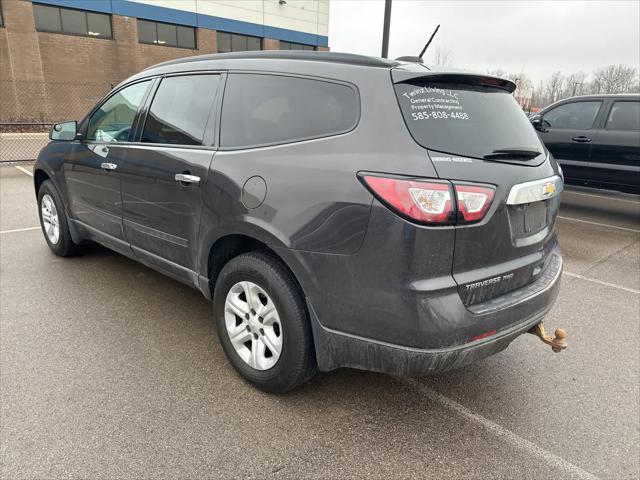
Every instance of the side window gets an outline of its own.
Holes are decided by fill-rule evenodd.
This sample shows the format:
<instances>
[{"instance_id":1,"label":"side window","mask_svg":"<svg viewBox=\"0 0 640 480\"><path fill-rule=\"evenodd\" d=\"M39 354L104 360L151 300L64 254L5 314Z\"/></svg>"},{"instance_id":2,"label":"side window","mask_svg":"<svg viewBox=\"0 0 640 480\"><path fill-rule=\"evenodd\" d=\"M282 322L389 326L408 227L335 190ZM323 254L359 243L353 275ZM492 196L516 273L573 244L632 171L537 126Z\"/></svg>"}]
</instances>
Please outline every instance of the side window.
<instances>
[{"instance_id":1,"label":"side window","mask_svg":"<svg viewBox=\"0 0 640 480\"><path fill-rule=\"evenodd\" d=\"M85 139L89 140L101 142L124 142L128 141L134 119L139 106L150 84L150 81L144 81L127 87L121 90L108 99L90 118Z\"/></svg>"},{"instance_id":2,"label":"side window","mask_svg":"<svg viewBox=\"0 0 640 480\"><path fill-rule=\"evenodd\" d=\"M613 105L606 122L605 129L610 130L635 131L640 131L640 102L632 101L616 101Z\"/></svg>"},{"instance_id":3,"label":"side window","mask_svg":"<svg viewBox=\"0 0 640 480\"><path fill-rule=\"evenodd\" d=\"M545 126L557 129L565 129L584 130L591 129L595 120L597 114L601 106L602 101L584 101L565 104L559 106L546 113L543 118Z\"/></svg>"},{"instance_id":4,"label":"side window","mask_svg":"<svg viewBox=\"0 0 640 480\"><path fill-rule=\"evenodd\" d=\"M195 75L168 77L163 79L153 99L145 124L142 136L142 142L169 144L196 145L201 145L203 140L206 126L219 86L219 75Z\"/></svg>"},{"instance_id":5,"label":"side window","mask_svg":"<svg viewBox=\"0 0 640 480\"><path fill-rule=\"evenodd\" d=\"M354 89L342 84L296 77L278 75L244 74L232 74L228 77L223 104L221 131L221 146L233 148L290 142L333 135L346 132L356 125L359 115L359 98Z\"/></svg>"}]
</instances>

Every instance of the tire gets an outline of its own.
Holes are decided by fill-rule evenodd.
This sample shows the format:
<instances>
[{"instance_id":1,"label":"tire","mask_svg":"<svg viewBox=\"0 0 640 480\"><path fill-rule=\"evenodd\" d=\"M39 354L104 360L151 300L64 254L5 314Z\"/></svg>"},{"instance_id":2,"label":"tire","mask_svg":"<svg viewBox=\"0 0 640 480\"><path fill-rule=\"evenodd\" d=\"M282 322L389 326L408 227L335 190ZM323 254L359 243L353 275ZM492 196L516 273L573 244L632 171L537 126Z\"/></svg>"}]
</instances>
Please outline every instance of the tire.
<instances>
[{"instance_id":1,"label":"tire","mask_svg":"<svg viewBox=\"0 0 640 480\"><path fill-rule=\"evenodd\" d=\"M274 255L262 252L250 252L234 258L224 266L215 283L214 300L214 316L222 346L231 363L241 376L256 388L269 393L284 393L304 383L316 373L317 369L311 329L303 294L293 276ZM235 343L231 339L231 333L235 334ZM269 357L270 345L274 351ZM234 307L227 302L230 298ZM252 305L257 307L252 311Z\"/></svg>"},{"instance_id":2,"label":"tire","mask_svg":"<svg viewBox=\"0 0 640 480\"><path fill-rule=\"evenodd\" d=\"M79 253L79 246L74 243L71 236L68 225L68 221L62 200L54 185L49 179L42 183L38 192L38 210L40 222L45 239L52 252L61 257L67 257ZM48 218L52 218L51 212L53 212L57 227L57 235L53 235L47 232L48 228L51 233L51 221L47 222L47 218L45 218L45 211L49 212Z\"/></svg>"}]
</instances>

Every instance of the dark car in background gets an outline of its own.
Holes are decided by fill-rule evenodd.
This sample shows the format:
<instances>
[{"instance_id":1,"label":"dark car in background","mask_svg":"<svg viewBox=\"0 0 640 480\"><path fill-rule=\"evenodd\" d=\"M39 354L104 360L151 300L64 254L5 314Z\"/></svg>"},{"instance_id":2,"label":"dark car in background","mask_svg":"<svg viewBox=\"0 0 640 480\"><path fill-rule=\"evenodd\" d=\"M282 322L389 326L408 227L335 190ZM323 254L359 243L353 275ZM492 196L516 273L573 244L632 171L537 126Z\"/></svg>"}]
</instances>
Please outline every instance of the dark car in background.
<instances>
[{"instance_id":1,"label":"dark car in background","mask_svg":"<svg viewBox=\"0 0 640 480\"><path fill-rule=\"evenodd\" d=\"M562 182L557 164L547 152L511 94L516 86L508 80L371 57L321 52L245 52L186 58L151 67L122 82L81 121L55 125L33 171L44 238L54 254L70 256L86 241L97 242L196 288L214 302L213 312L224 351L242 377L270 393L286 391L310 378L319 369L325 371L347 366L397 374L424 374L458 367L503 350L509 343L541 322L558 294L562 265L555 227Z\"/></svg>"},{"instance_id":2,"label":"dark car in background","mask_svg":"<svg viewBox=\"0 0 640 480\"><path fill-rule=\"evenodd\" d=\"M629 193L640 194L640 95L634 93L628 95L595 95L575 97L560 101L549 106L532 116L531 120L541 139L563 169L566 184L577 185L621 191Z\"/></svg>"}]
</instances>

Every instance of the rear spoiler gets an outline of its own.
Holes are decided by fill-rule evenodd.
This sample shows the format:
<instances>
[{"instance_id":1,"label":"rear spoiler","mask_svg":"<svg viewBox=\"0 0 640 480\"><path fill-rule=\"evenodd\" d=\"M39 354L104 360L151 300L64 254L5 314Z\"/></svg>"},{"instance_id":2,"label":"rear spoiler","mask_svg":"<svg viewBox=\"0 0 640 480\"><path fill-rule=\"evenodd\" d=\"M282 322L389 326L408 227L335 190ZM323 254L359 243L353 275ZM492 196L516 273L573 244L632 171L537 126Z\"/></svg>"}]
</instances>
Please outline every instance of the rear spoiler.
<instances>
[{"instance_id":1,"label":"rear spoiler","mask_svg":"<svg viewBox=\"0 0 640 480\"><path fill-rule=\"evenodd\" d=\"M421 80L430 82L445 83L471 84L499 88L511 93L516 90L516 85L513 81L500 77L489 75L481 75L472 73L460 72L454 72L432 71L423 68L419 70L395 68L391 70L391 75L393 83L401 83L409 81Z\"/></svg>"}]
</instances>

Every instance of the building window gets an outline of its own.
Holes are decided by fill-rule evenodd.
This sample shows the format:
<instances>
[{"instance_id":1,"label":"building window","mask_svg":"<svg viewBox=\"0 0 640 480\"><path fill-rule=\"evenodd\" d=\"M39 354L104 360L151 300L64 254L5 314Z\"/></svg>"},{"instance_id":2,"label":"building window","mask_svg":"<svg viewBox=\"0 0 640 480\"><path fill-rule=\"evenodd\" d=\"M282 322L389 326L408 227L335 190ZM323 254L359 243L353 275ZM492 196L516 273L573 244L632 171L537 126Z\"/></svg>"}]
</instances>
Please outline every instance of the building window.
<instances>
[{"instance_id":1,"label":"building window","mask_svg":"<svg viewBox=\"0 0 640 480\"><path fill-rule=\"evenodd\" d=\"M282 50L308 50L312 51L315 50L315 47L311 45L302 44L298 43L283 41L282 40L278 43L280 44L279 49Z\"/></svg>"},{"instance_id":2,"label":"building window","mask_svg":"<svg viewBox=\"0 0 640 480\"><path fill-rule=\"evenodd\" d=\"M258 37L254 37L217 31L217 49L218 53L222 53L244 51L250 51L261 50L261 39Z\"/></svg>"},{"instance_id":3,"label":"building window","mask_svg":"<svg viewBox=\"0 0 640 480\"><path fill-rule=\"evenodd\" d=\"M98 38L112 38L111 17L110 15L71 9L33 4L36 30L41 32L60 33L75 35L88 36Z\"/></svg>"},{"instance_id":4,"label":"building window","mask_svg":"<svg viewBox=\"0 0 640 480\"><path fill-rule=\"evenodd\" d=\"M196 37L195 28L187 26L148 21L138 19L138 38L140 43L151 44L190 49L196 49Z\"/></svg>"},{"instance_id":5,"label":"building window","mask_svg":"<svg viewBox=\"0 0 640 480\"><path fill-rule=\"evenodd\" d=\"M2 5L0 2L0 27L4 27L4 20L2 10Z\"/></svg>"}]
</instances>

